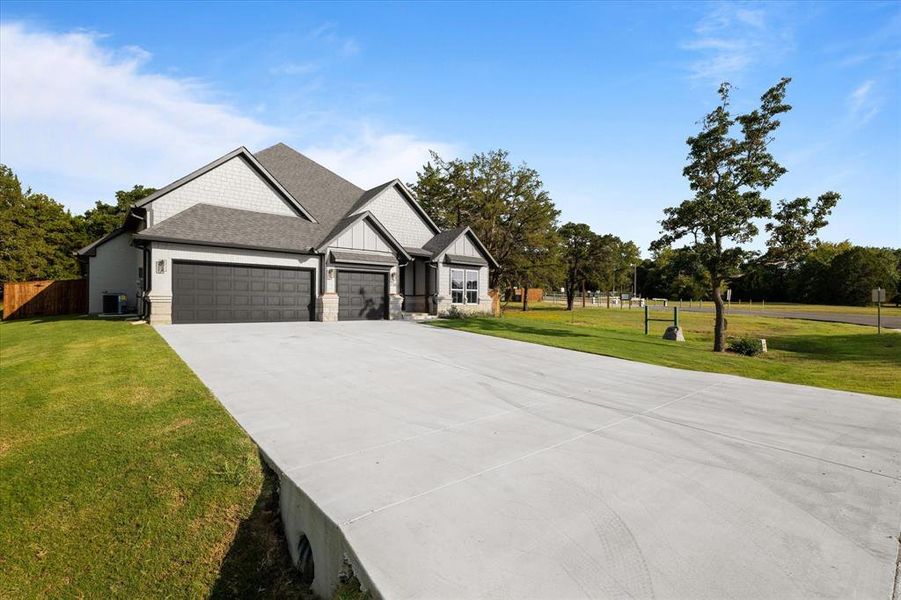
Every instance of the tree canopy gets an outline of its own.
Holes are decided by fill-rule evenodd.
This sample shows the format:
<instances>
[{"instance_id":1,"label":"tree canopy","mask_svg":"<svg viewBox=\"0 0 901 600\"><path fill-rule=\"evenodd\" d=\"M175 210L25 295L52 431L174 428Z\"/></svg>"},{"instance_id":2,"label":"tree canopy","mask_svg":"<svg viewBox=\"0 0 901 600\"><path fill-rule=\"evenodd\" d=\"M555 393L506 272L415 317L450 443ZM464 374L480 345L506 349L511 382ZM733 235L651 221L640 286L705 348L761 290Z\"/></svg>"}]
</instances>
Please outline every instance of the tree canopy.
<instances>
[{"instance_id":1,"label":"tree canopy","mask_svg":"<svg viewBox=\"0 0 901 600\"><path fill-rule=\"evenodd\" d=\"M115 193L116 204L108 204L101 201L96 201L94 208L88 210L79 218L81 230L85 233L87 244L106 235L122 225L125 217L133 204L155 192L155 188L148 188L136 184L131 190L120 190Z\"/></svg>"},{"instance_id":2,"label":"tree canopy","mask_svg":"<svg viewBox=\"0 0 901 600\"><path fill-rule=\"evenodd\" d=\"M66 279L79 277L79 268L72 252L78 248L79 237L72 216L63 206L44 194L33 193L31 189L23 190L18 178L6 165L0 165L0 283L40 279Z\"/></svg>"},{"instance_id":3,"label":"tree canopy","mask_svg":"<svg viewBox=\"0 0 901 600\"><path fill-rule=\"evenodd\" d=\"M555 225L559 213L535 170L525 165L514 166L509 160L507 151L496 150L477 154L468 160L457 159L446 161L433 151L430 160L417 174L417 181L409 187L415 191L422 206L440 228L450 228L469 225L501 267L492 271L490 285L495 288L546 284L553 264L556 242Z\"/></svg>"},{"instance_id":4,"label":"tree canopy","mask_svg":"<svg viewBox=\"0 0 901 600\"><path fill-rule=\"evenodd\" d=\"M58 202L46 195L34 192L29 188L24 190L17 176L8 166L0 164L0 283L41 279L62 279L77 278L80 274L80 268L74 254L76 250L109 233L121 225L130 206L156 190L137 185L131 189L116 192L116 203L112 205L99 201L83 215L73 215Z\"/></svg>"},{"instance_id":5,"label":"tree canopy","mask_svg":"<svg viewBox=\"0 0 901 600\"><path fill-rule=\"evenodd\" d=\"M767 243L769 261L778 261L796 266L804 256L808 254L819 241L816 236L819 231L828 224L827 218L840 198L840 194L833 192L826 192L817 198L816 202L811 205L811 198L801 197L791 201L779 201L779 210L773 215L774 221L766 224L766 230L771 233Z\"/></svg>"}]
</instances>

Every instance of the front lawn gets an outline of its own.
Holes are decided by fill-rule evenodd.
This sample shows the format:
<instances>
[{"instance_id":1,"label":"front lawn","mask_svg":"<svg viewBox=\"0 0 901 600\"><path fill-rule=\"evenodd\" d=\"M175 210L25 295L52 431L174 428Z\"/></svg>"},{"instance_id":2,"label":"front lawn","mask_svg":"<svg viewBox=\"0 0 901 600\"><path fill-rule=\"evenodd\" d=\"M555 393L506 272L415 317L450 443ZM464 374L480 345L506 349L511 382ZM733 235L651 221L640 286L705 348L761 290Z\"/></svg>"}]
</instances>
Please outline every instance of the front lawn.
<instances>
[{"instance_id":1,"label":"front lawn","mask_svg":"<svg viewBox=\"0 0 901 600\"><path fill-rule=\"evenodd\" d=\"M274 500L275 478L262 468L255 446L184 363L149 326L89 318L50 318L0 323L0 598L68 597L303 597L307 594L289 560Z\"/></svg>"},{"instance_id":2,"label":"front lawn","mask_svg":"<svg viewBox=\"0 0 901 600\"><path fill-rule=\"evenodd\" d=\"M711 352L713 321L712 314L683 312L680 316L686 343L671 342L660 339L666 323L652 323L650 336L643 335L643 309L578 308L572 313L552 304L540 304L525 314L511 306L501 318L478 318L434 321L432 325L536 343L672 367L729 374L895 397L901 397L901 333L889 331L877 336L874 328L836 323L745 315L729 316L729 336L750 336L767 339L769 354L755 358ZM672 314L671 310L653 312L656 317L663 318Z\"/></svg>"}]
</instances>

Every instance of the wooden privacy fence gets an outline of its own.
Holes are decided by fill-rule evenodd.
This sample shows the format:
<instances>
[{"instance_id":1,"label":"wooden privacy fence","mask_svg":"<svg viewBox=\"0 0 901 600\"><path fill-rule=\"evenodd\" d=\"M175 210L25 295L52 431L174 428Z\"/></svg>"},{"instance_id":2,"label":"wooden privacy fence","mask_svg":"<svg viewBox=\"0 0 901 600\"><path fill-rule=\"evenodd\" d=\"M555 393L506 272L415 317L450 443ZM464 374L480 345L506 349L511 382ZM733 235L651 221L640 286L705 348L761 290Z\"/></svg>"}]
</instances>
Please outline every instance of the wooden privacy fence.
<instances>
[{"instance_id":1,"label":"wooden privacy fence","mask_svg":"<svg viewBox=\"0 0 901 600\"><path fill-rule=\"evenodd\" d=\"M84 278L76 280L44 280L10 283L4 283L3 312L3 319L8 319L55 315L88 313L87 282Z\"/></svg>"}]
</instances>

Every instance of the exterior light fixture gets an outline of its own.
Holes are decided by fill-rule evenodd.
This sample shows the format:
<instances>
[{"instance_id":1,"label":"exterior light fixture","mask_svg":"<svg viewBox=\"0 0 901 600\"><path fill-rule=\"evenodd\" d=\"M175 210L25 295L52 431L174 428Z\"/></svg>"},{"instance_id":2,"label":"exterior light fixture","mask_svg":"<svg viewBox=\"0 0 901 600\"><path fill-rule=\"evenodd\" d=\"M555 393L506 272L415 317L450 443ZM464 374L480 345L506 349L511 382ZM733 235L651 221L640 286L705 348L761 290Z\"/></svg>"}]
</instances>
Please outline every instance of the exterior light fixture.
<instances>
[{"instance_id":1,"label":"exterior light fixture","mask_svg":"<svg viewBox=\"0 0 901 600\"><path fill-rule=\"evenodd\" d=\"M166 271L166 263L165 259L161 259L156 261L156 273L159 274L164 274Z\"/></svg>"}]
</instances>

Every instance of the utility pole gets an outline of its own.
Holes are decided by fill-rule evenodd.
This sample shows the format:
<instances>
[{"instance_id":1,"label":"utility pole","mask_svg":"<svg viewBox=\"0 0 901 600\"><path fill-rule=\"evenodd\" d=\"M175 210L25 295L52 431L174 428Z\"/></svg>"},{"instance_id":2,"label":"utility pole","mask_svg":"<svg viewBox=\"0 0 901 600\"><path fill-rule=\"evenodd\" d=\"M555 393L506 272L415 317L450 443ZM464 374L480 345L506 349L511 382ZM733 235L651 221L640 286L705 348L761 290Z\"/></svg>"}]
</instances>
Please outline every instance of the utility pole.
<instances>
[{"instance_id":1,"label":"utility pole","mask_svg":"<svg viewBox=\"0 0 901 600\"><path fill-rule=\"evenodd\" d=\"M633 282L632 297L634 298L637 294L637 265L632 265L633 269Z\"/></svg>"}]
</instances>

